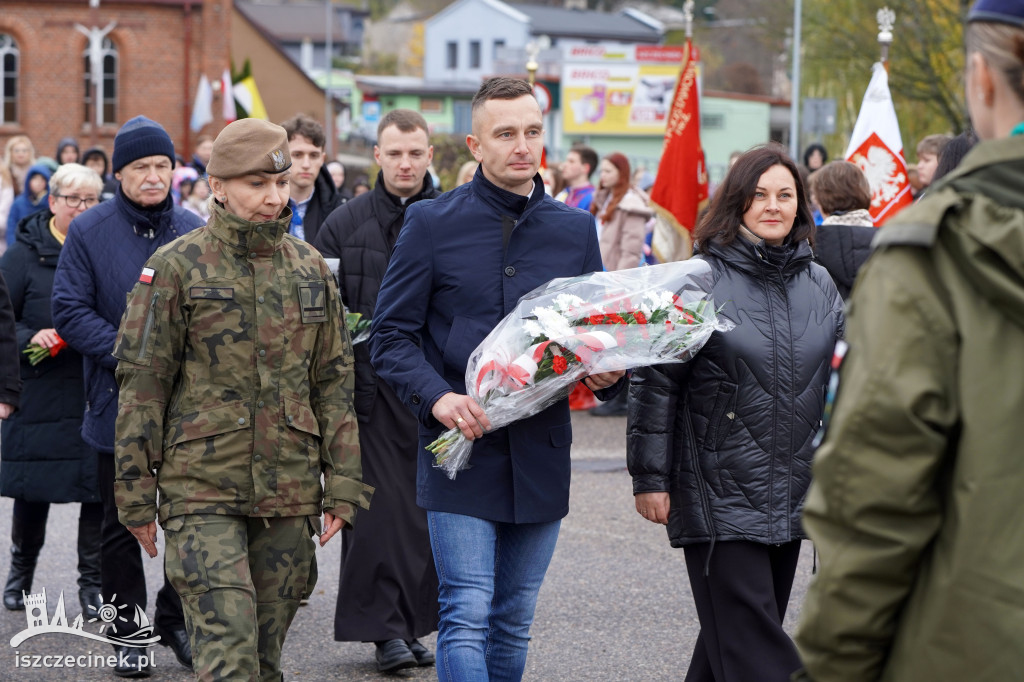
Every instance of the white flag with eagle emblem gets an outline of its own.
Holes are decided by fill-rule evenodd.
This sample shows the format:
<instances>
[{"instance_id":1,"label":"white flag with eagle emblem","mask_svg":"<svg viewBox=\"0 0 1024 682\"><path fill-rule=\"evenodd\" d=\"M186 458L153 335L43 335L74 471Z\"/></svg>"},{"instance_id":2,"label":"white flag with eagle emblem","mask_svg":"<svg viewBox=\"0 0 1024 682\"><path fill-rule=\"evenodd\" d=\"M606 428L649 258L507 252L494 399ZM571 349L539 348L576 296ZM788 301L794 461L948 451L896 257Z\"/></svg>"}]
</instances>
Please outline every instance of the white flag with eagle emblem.
<instances>
[{"instance_id":1,"label":"white flag with eagle emblem","mask_svg":"<svg viewBox=\"0 0 1024 682\"><path fill-rule=\"evenodd\" d=\"M868 178L872 194L870 212L874 225L878 227L913 201L898 123L888 84L888 74L882 63L874 63L872 77L867 89L845 156L846 160L858 165Z\"/></svg>"}]
</instances>

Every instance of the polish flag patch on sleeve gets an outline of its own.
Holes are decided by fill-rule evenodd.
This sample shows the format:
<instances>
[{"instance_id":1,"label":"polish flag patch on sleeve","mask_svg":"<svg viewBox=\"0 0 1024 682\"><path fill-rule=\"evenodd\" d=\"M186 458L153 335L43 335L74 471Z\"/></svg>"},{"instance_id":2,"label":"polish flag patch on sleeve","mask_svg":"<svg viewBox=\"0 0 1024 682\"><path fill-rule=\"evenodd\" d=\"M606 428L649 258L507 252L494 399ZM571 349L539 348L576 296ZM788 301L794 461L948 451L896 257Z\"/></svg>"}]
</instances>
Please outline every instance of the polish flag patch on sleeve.
<instances>
[{"instance_id":1,"label":"polish flag patch on sleeve","mask_svg":"<svg viewBox=\"0 0 1024 682\"><path fill-rule=\"evenodd\" d=\"M142 269L139 281L140 282L147 285L151 284L155 275L155 270L152 268L146 267Z\"/></svg>"}]
</instances>

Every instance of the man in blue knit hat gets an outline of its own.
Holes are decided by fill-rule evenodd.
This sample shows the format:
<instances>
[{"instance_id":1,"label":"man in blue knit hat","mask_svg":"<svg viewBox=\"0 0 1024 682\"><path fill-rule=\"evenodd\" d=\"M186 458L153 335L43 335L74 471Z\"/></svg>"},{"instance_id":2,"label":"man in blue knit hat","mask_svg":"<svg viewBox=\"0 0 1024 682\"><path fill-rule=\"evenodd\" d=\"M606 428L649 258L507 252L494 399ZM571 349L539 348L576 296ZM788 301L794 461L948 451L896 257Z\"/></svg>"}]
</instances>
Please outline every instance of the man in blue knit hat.
<instances>
[{"instance_id":1,"label":"man in blue knit hat","mask_svg":"<svg viewBox=\"0 0 1024 682\"><path fill-rule=\"evenodd\" d=\"M117 363L112 354L127 295L142 275L144 264L158 248L204 223L198 216L174 205L169 193L175 154L172 140L160 124L141 115L126 122L115 136L112 168L120 185L114 198L86 211L72 221L56 271L52 299L53 320L59 336L84 356L87 403L82 432L84 440L98 450L97 471L104 511L101 582L104 602L115 599L128 615L147 604L146 586L139 545L132 534L119 522L114 497L114 429L118 406L118 390L114 373ZM181 601L166 579L157 597L153 630L162 645L170 647L180 664L191 668L191 651L183 617ZM148 677L153 656L144 649L114 646L118 653L115 674L124 677ZM113 623L106 633L124 637L134 634L136 627L129 617L129 623ZM86 612L85 618L99 615Z\"/></svg>"}]
</instances>

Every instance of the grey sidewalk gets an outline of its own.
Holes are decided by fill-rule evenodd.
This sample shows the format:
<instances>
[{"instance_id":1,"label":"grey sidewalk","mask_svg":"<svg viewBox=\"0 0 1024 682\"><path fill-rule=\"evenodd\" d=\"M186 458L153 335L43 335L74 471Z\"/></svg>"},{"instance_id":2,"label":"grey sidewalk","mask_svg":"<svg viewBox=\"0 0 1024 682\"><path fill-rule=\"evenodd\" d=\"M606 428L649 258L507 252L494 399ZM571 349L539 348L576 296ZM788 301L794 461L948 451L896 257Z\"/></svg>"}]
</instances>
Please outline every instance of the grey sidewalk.
<instances>
[{"instance_id":1,"label":"grey sidewalk","mask_svg":"<svg viewBox=\"0 0 1024 682\"><path fill-rule=\"evenodd\" d=\"M682 680L699 625L691 603L682 552L669 548L664 529L642 520L634 511L629 477L625 470L625 418L596 418L578 413L574 415L573 481L570 514L563 522L556 552L540 595L525 679L537 682L567 680L606 682ZM285 645L283 667L287 680L320 680L437 679L433 668L416 669L385 678L375 672L372 644L333 642L333 614L337 587L340 544L335 540L318 550L320 579L309 605L300 609ZM77 505L52 506L47 539L33 586L35 591L46 588L51 614L63 589L69 622L78 615L76 557ZM25 613L0 610L0 680L117 680L108 669L28 669L17 667L10 638L26 627ZM56 655L109 654L109 645L65 634L42 634L26 640L17 650L20 654ZM191 680L191 676L175 662L168 648L156 647L156 668L150 680ZM0 580L5 580L9 562L11 499L0 499ZM806 542L787 622L791 630L810 575L810 546ZM159 559L145 561L151 599L161 583L162 539ZM425 641L433 648L433 636Z\"/></svg>"}]
</instances>

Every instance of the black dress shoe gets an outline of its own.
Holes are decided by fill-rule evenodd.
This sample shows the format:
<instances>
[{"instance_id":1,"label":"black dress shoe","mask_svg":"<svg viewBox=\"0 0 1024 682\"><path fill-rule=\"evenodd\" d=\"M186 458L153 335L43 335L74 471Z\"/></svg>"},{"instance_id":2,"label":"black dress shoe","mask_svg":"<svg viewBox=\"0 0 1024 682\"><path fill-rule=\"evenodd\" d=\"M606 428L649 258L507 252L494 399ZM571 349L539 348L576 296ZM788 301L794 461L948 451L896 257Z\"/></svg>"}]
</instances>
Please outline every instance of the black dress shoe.
<instances>
[{"instance_id":1,"label":"black dress shoe","mask_svg":"<svg viewBox=\"0 0 1024 682\"><path fill-rule=\"evenodd\" d=\"M83 617L87 622L89 618L98 618L102 602L99 588L83 588L79 590L79 599L82 610Z\"/></svg>"},{"instance_id":2,"label":"black dress shoe","mask_svg":"<svg viewBox=\"0 0 1024 682\"><path fill-rule=\"evenodd\" d=\"M117 663L113 671L116 676L127 678L143 678L151 676L151 667L147 650L134 647L115 645L114 649L116 653Z\"/></svg>"},{"instance_id":3,"label":"black dress shoe","mask_svg":"<svg viewBox=\"0 0 1024 682\"><path fill-rule=\"evenodd\" d=\"M418 663L408 644L403 639L394 639L381 642L375 642L377 667L379 672L393 672L398 670L416 667Z\"/></svg>"},{"instance_id":4,"label":"black dress shoe","mask_svg":"<svg viewBox=\"0 0 1024 682\"><path fill-rule=\"evenodd\" d=\"M408 644L410 650L414 656L418 666L429 666L435 664L435 655L428 649L417 639L412 639Z\"/></svg>"},{"instance_id":5,"label":"black dress shoe","mask_svg":"<svg viewBox=\"0 0 1024 682\"><path fill-rule=\"evenodd\" d=\"M23 596L20 590L17 593L12 590L5 590L3 594L3 604L6 609L12 611L23 611L24 607Z\"/></svg>"},{"instance_id":6,"label":"black dress shoe","mask_svg":"<svg viewBox=\"0 0 1024 682\"><path fill-rule=\"evenodd\" d=\"M154 634L160 637L159 644L169 647L174 654L178 662L184 667L190 670L193 668L191 646L186 628L170 629L163 629L158 627L154 627Z\"/></svg>"}]
</instances>

